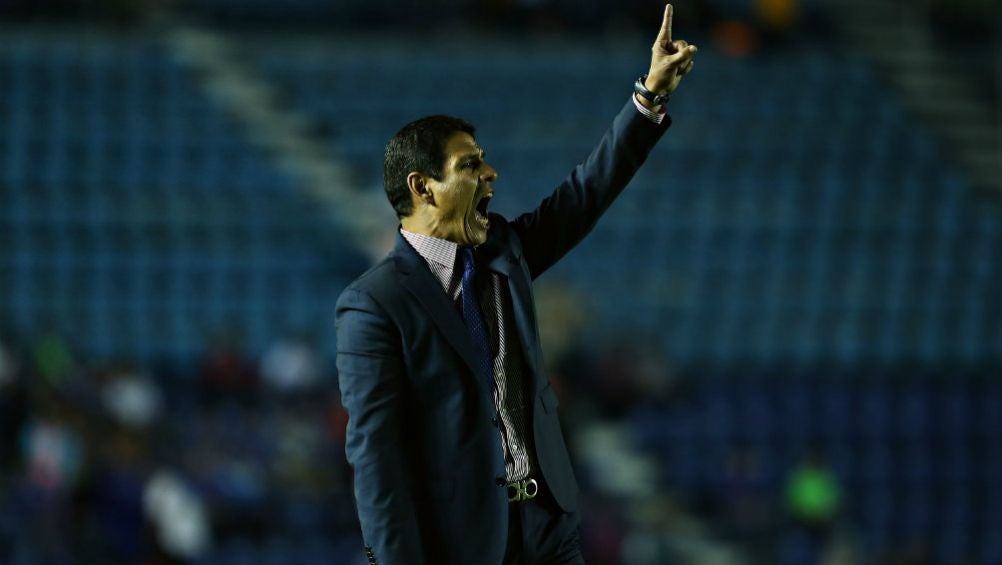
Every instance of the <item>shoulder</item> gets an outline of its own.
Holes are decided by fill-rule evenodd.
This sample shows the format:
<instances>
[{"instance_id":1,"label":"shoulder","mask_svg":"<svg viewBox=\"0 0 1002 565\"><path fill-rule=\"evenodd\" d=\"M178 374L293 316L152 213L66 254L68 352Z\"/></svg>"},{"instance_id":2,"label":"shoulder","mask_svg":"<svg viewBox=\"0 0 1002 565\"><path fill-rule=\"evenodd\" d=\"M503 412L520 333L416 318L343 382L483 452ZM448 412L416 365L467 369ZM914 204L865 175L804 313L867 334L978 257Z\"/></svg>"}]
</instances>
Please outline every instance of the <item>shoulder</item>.
<instances>
[{"instance_id":1,"label":"shoulder","mask_svg":"<svg viewBox=\"0 0 1002 565\"><path fill-rule=\"evenodd\" d=\"M381 297L385 297L392 293L392 287L394 287L395 272L393 258L394 254L390 253L349 284L341 293L337 302L337 310L340 311L345 308L362 305L368 303L379 303Z\"/></svg>"},{"instance_id":2,"label":"shoulder","mask_svg":"<svg viewBox=\"0 0 1002 565\"><path fill-rule=\"evenodd\" d=\"M512 223L506 218L500 214L496 213L489 213L488 217L490 221L490 230L488 234L488 243L500 249L504 249L512 252L517 256L521 255L522 243L518 233L513 227Z\"/></svg>"}]
</instances>

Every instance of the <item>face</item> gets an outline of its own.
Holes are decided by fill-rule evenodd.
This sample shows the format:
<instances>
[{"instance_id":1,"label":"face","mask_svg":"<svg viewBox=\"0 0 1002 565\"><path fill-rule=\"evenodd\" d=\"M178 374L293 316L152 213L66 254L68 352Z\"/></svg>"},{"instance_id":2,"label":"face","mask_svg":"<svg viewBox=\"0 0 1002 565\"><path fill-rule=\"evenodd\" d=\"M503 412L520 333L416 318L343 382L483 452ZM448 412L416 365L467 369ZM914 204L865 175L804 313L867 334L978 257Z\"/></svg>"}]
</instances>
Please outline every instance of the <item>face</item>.
<instances>
[{"instance_id":1,"label":"face","mask_svg":"<svg viewBox=\"0 0 1002 565\"><path fill-rule=\"evenodd\" d=\"M464 246L481 244L486 241L489 225L487 210L494 191L491 183L497 178L497 171L485 162L485 154L470 134L458 132L448 138L445 147L445 158L442 181L427 179L428 187L433 196L433 205L431 209L433 224L432 235Z\"/></svg>"}]
</instances>

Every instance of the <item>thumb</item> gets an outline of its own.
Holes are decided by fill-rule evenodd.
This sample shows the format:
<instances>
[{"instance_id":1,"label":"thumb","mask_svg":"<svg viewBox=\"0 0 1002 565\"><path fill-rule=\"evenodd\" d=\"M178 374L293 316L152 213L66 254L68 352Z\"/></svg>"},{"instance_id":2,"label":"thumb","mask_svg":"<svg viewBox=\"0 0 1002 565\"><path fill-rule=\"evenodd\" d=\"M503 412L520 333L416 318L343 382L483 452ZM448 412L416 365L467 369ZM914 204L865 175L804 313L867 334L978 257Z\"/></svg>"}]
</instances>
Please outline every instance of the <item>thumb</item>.
<instances>
[{"instance_id":1,"label":"thumb","mask_svg":"<svg viewBox=\"0 0 1002 565\"><path fill-rule=\"evenodd\" d=\"M695 45L690 45L686 42L682 40L678 40L674 42L673 41L676 51L668 56L668 63L674 65L686 63L693 58L698 49Z\"/></svg>"}]
</instances>

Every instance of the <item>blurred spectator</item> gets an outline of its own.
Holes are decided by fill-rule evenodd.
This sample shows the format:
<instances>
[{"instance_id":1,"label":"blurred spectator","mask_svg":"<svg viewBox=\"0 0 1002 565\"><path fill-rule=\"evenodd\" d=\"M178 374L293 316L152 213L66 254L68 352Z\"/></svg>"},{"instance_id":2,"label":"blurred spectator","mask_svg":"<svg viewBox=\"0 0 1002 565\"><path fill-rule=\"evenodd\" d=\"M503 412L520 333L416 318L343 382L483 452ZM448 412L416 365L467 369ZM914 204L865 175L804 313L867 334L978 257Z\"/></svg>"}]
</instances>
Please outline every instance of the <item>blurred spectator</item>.
<instances>
[{"instance_id":1,"label":"blurred spectator","mask_svg":"<svg viewBox=\"0 0 1002 565\"><path fill-rule=\"evenodd\" d=\"M726 14L712 26L712 35L715 45L722 53L735 57L747 57L757 54L761 49L780 45L792 36L797 30L800 23L801 9L799 0L754 0L752 17L737 17L737 14Z\"/></svg>"},{"instance_id":2,"label":"blurred spectator","mask_svg":"<svg viewBox=\"0 0 1002 565\"><path fill-rule=\"evenodd\" d=\"M150 441L144 433L116 424L102 431L101 440L91 474L87 518L83 521L94 529L94 538L91 542L99 552L101 561L115 563L137 563L148 555L142 507L143 488L150 470L149 451Z\"/></svg>"},{"instance_id":3,"label":"blurred spectator","mask_svg":"<svg viewBox=\"0 0 1002 565\"><path fill-rule=\"evenodd\" d=\"M25 477L31 486L48 495L58 496L72 490L79 478L83 462L83 444L77 429L70 424L70 417L74 412L71 405L56 392L49 390L40 392L41 397L37 403L34 416L30 418L22 433L23 459L25 467Z\"/></svg>"},{"instance_id":4,"label":"blurred spectator","mask_svg":"<svg viewBox=\"0 0 1002 565\"><path fill-rule=\"evenodd\" d=\"M156 445L153 434L161 412L161 394L153 380L130 363L118 363L103 371L93 371L83 367L84 380L93 383L96 394L74 393L73 401L85 407L85 438L90 446L91 461L78 500L78 521L87 527L82 528L85 538L83 542L89 561L113 563L138 563L149 555L150 547L142 511L143 488L151 469L151 446Z\"/></svg>"},{"instance_id":5,"label":"blurred spectator","mask_svg":"<svg viewBox=\"0 0 1002 565\"><path fill-rule=\"evenodd\" d=\"M40 337L35 343L32 352L37 373L50 384L57 387L63 386L73 370L75 363L68 345L58 332L50 330Z\"/></svg>"},{"instance_id":6,"label":"blurred spectator","mask_svg":"<svg viewBox=\"0 0 1002 565\"><path fill-rule=\"evenodd\" d=\"M204 555L211 545L211 535L209 518L205 503L195 490L191 488L181 476L168 469L159 469L145 485L142 501L144 515L152 527L154 550L150 565L167 565L188 563Z\"/></svg>"},{"instance_id":7,"label":"blurred spectator","mask_svg":"<svg viewBox=\"0 0 1002 565\"><path fill-rule=\"evenodd\" d=\"M587 506L582 525L582 542L588 556L588 563L592 565L614 565L619 564L624 540L628 533L627 526L621 512L621 505L616 501L594 494L584 498L583 503Z\"/></svg>"},{"instance_id":8,"label":"blurred spectator","mask_svg":"<svg viewBox=\"0 0 1002 565\"><path fill-rule=\"evenodd\" d=\"M107 376L101 388L101 401L106 412L118 423L129 428L140 429L149 427L159 418L162 404L162 397L159 389L148 376L136 370L133 366L127 364L115 368Z\"/></svg>"},{"instance_id":9,"label":"blurred spectator","mask_svg":"<svg viewBox=\"0 0 1002 565\"><path fill-rule=\"evenodd\" d=\"M739 58L752 56L760 49L760 38L757 30L753 27L744 22L736 20L724 20L715 24L713 28L712 37L715 45L720 52L729 56Z\"/></svg>"},{"instance_id":10,"label":"blurred spectator","mask_svg":"<svg viewBox=\"0 0 1002 565\"><path fill-rule=\"evenodd\" d=\"M262 413L238 403L226 403L202 410L194 421L185 423L186 447L186 470L191 470L191 478L199 487L212 511L213 532L219 542L243 538L259 538L274 518L269 503L268 465L280 432L261 419Z\"/></svg>"},{"instance_id":11,"label":"blurred spectator","mask_svg":"<svg viewBox=\"0 0 1002 565\"><path fill-rule=\"evenodd\" d=\"M8 345L6 340L0 335L0 391L7 386L12 385L17 378L20 367L14 352Z\"/></svg>"},{"instance_id":12,"label":"blurred spectator","mask_svg":"<svg viewBox=\"0 0 1002 565\"><path fill-rule=\"evenodd\" d=\"M583 374L587 379L585 396L595 400L599 416L610 419L620 419L640 404L659 406L668 403L676 390L677 382L669 364L662 352L651 346L642 338L631 336L633 340L619 342L602 351L597 358L590 356L592 368Z\"/></svg>"},{"instance_id":13,"label":"blurred spectator","mask_svg":"<svg viewBox=\"0 0 1002 565\"><path fill-rule=\"evenodd\" d=\"M261 361L260 371L263 382L271 389L280 393L292 393L310 390L319 383L322 375L322 368L320 359L312 345L305 339L298 337L287 337L276 340L268 347Z\"/></svg>"},{"instance_id":14,"label":"blurred spectator","mask_svg":"<svg viewBox=\"0 0 1002 565\"><path fill-rule=\"evenodd\" d=\"M541 346L548 360L559 360L569 353L571 349L579 344L582 331L588 321L587 310L581 307L585 299L561 282L546 281L538 284L535 291L540 305L540 314L538 318Z\"/></svg>"},{"instance_id":15,"label":"blurred spectator","mask_svg":"<svg viewBox=\"0 0 1002 565\"><path fill-rule=\"evenodd\" d=\"M287 410L283 410L268 422L267 430L274 431L274 452L268 461L274 478L295 490L314 494L319 493L330 478L328 469L318 463L318 455L324 452L329 444L324 428L320 425L323 407L314 405L305 406L301 405Z\"/></svg>"},{"instance_id":16,"label":"blurred spectator","mask_svg":"<svg viewBox=\"0 0 1002 565\"><path fill-rule=\"evenodd\" d=\"M346 439L346 431L348 420L348 415L340 401L340 397L339 393L335 392L327 399L327 409L325 415L326 425L329 437L333 440L335 446L339 454L343 452ZM343 457L338 456L338 461L347 464Z\"/></svg>"},{"instance_id":17,"label":"blurred spectator","mask_svg":"<svg viewBox=\"0 0 1002 565\"><path fill-rule=\"evenodd\" d=\"M201 365L203 383L207 401L212 405L216 405L224 401L231 400L250 405L256 399L257 393L258 377L254 366L244 353L242 341L236 331L226 331L219 334L212 339Z\"/></svg>"},{"instance_id":18,"label":"blurred spectator","mask_svg":"<svg viewBox=\"0 0 1002 565\"><path fill-rule=\"evenodd\" d=\"M834 474L828 467L824 458L820 453L814 451L807 455L789 477L786 492L787 505L793 516L798 522L819 530L829 530L834 523L840 508L840 490Z\"/></svg>"},{"instance_id":19,"label":"blurred spectator","mask_svg":"<svg viewBox=\"0 0 1002 565\"><path fill-rule=\"evenodd\" d=\"M819 452L811 451L793 471L787 481L785 492L786 505L793 522L793 527L787 534L781 546L780 562L784 565L816 565L820 562L831 540L841 504L841 494L837 480L832 470L828 467L824 458Z\"/></svg>"},{"instance_id":20,"label":"blurred spectator","mask_svg":"<svg viewBox=\"0 0 1002 565\"><path fill-rule=\"evenodd\" d=\"M27 393L24 381L21 377L21 364L13 347L10 346L9 341L0 336L0 481L8 473L12 471L18 452L18 436L28 414ZM2 488L0 488L0 496L2 496Z\"/></svg>"},{"instance_id":21,"label":"blurred spectator","mask_svg":"<svg viewBox=\"0 0 1002 565\"><path fill-rule=\"evenodd\" d=\"M21 432L22 462L21 473L16 477L8 507L17 516L19 533L15 542L41 562L74 564L83 532L74 518L74 505L87 454L81 432L78 410L57 391L42 384L32 399L31 412Z\"/></svg>"},{"instance_id":22,"label":"blurred spectator","mask_svg":"<svg viewBox=\"0 0 1002 565\"><path fill-rule=\"evenodd\" d=\"M756 20L763 34L767 39L778 40L783 38L792 31L797 22L800 8L798 0L756 0L755 7Z\"/></svg>"}]
</instances>

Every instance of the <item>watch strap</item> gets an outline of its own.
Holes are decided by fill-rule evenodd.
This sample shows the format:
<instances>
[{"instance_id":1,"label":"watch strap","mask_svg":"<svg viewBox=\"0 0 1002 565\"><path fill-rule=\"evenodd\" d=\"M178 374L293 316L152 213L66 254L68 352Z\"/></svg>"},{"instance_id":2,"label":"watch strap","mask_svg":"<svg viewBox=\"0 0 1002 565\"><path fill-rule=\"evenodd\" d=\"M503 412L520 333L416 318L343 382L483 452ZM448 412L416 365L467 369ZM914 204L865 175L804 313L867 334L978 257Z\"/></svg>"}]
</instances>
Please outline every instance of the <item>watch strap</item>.
<instances>
[{"instance_id":1,"label":"watch strap","mask_svg":"<svg viewBox=\"0 0 1002 565\"><path fill-rule=\"evenodd\" d=\"M670 94L659 95L646 88L645 81L648 75L644 74L637 79L634 85L634 92L647 100L656 106L663 105L670 99Z\"/></svg>"}]
</instances>

